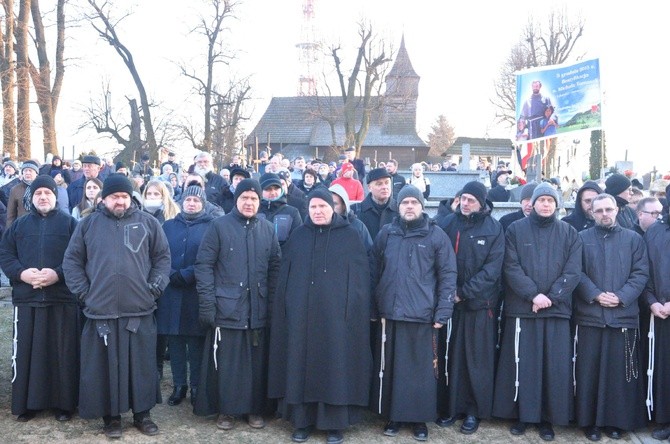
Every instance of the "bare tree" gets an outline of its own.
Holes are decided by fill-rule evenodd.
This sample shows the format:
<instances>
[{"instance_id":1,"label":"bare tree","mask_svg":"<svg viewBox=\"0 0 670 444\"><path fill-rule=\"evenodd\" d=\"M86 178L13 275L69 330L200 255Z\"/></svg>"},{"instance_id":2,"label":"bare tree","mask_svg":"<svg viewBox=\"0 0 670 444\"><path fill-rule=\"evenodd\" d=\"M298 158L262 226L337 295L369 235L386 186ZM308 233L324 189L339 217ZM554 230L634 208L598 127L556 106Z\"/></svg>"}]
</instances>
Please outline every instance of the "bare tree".
<instances>
[{"instance_id":1,"label":"bare tree","mask_svg":"<svg viewBox=\"0 0 670 444\"><path fill-rule=\"evenodd\" d=\"M495 97L490 101L497 108L496 118L499 123L505 123L512 127L516 126L516 72L525 69L564 63L570 60L580 60L584 54L574 54L576 45L583 35L585 22L580 16L573 20L565 10L553 10L547 17L540 20L530 17L522 33L519 43L512 48L506 61L501 68L497 79L494 83ZM540 142L540 149L546 152L546 171L551 173L554 169L557 145L554 141Z\"/></svg>"},{"instance_id":2,"label":"bare tree","mask_svg":"<svg viewBox=\"0 0 670 444\"><path fill-rule=\"evenodd\" d=\"M226 94L216 96L215 106L213 110L214 118L214 127L212 130L214 146L221 147L220 153L221 161L227 158L231 158L234 154L240 154L238 147L238 134L241 123L249 119L243 112L243 103L249 99L249 93L251 89L247 78L244 81L230 85Z\"/></svg>"},{"instance_id":3,"label":"bare tree","mask_svg":"<svg viewBox=\"0 0 670 444\"><path fill-rule=\"evenodd\" d=\"M217 115L222 116L225 112L214 110L220 103L222 97L229 97L235 94L235 90L230 88L225 92L219 91L214 81L217 65L228 65L233 56L227 48L223 39L223 33L226 29L224 24L234 17L233 13L239 2L232 0L209 0L212 11L212 16L201 16L198 24L193 31L205 37L207 42L207 50L205 71L204 75L199 74L196 70L185 64L180 65L182 75L194 81L196 93L203 98L203 121L202 140L198 140L197 132L192 125L184 126L184 132L195 148L208 151L215 149L222 150L223 146L213 146L213 129L216 125L215 120Z\"/></svg>"},{"instance_id":4,"label":"bare tree","mask_svg":"<svg viewBox=\"0 0 670 444\"><path fill-rule=\"evenodd\" d=\"M380 105L380 101L373 101L373 97L379 97L381 82L385 68L392 59L387 54L385 44L373 32L372 25L361 22L358 29L359 43L354 63L350 71L346 72L342 65L342 60L339 54L341 47L331 47L331 54L339 83L340 91L343 102L343 112L345 135L344 146L355 146L358 157L369 128L371 114L375 107Z\"/></svg>"},{"instance_id":5,"label":"bare tree","mask_svg":"<svg viewBox=\"0 0 670 444\"><path fill-rule=\"evenodd\" d=\"M440 115L435 123L431 127L431 132L428 134L429 156L439 156L447 152L448 148L452 146L456 138L454 129L447 119L444 115Z\"/></svg>"},{"instance_id":6,"label":"bare tree","mask_svg":"<svg viewBox=\"0 0 670 444\"><path fill-rule=\"evenodd\" d=\"M35 35L34 44L37 51L38 68L30 61L29 66L30 72L37 97L37 103L41 114L43 135L44 153L59 154L57 142L55 124L57 107L64 76L65 22L64 7L66 0L58 0L56 6L56 49L55 56L56 70L53 81L53 87L51 83L52 72L47 52L46 35L39 4L39 0L31 0L31 10Z\"/></svg>"},{"instance_id":7,"label":"bare tree","mask_svg":"<svg viewBox=\"0 0 670 444\"><path fill-rule=\"evenodd\" d=\"M106 10L107 2L100 7L95 0L88 0L88 3L94 8L95 14L92 18L92 24L94 28L103 39L113 46L116 51L122 59L133 79L140 99L141 110L141 117L145 132L146 142L147 147L152 160L156 162L158 154L157 149L158 145L156 141L154 126L151 116L151 109L147 94L138 71L135 65L132 53L121 41L116 31L116 26L125 16L114 22L110 19L110 13ZM132 149L129 145L121 155L124 158L135 158L128 151ZM102 26L96 25L95 20L101 21Z\"/></svg>"},{"instance_id":8,"label":"bare tree","mask_svg":"<svg viewBox=\"0 0 670 444\"><path fill-rule=\"evenodd\" d=\"M30 105L30 82L29 67L28 44L28 25L30 17L30 0L20 0L18 18L15 35L16 37L16 72L17 80L16 84L17 88L17 138L18 156L19 160L25 160L31 158L31 142Z\"/></svg>"},{"instance_id":9,"label":"bare tree","mask_svg":"<svg viewBox=\"0 0 670 444\"><path fill-rule=\"evenodd\" d=\"M3 140L3 152L15 158L16 154L16 114L14 97L15 79L15 69L16 65L14 41L14 13L13 15L14 4L14 0L2 0L2 6L5 14L4 27L4 33L0 28L0 83L2 91L2 104L3 116L2 120Z\"/></svg>"}]
</instances>

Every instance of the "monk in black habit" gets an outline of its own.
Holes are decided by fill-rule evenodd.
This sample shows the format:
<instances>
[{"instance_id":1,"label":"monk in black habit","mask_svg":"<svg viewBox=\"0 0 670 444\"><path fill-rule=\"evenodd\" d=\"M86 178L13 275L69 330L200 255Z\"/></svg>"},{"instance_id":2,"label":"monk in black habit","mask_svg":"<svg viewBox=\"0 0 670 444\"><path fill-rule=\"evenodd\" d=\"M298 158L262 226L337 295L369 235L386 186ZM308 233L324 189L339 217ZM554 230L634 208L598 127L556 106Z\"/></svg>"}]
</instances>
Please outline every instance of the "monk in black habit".
<instances>
[{"instance_id":1,"label":"monk in black habit","mask_svg":"<svg viewBox=\"0 0 670 444\"><path fill-rule=\"evenodd\" d=\"M371 353L369 345L370 305L369 268L366 250L356 231L347 221L334 212L334 203L331 193L324 188L312 191L308 197L309 216L304 224L295 230L285 245L276 300L273 305L271 331L269 379L269 398L279 398L279 408L283 417L291 422L295 428L292 438L294 442L305 442L314 428L328 431L327 442L333 444L343 442L342 430L359 420L362 409L368 405L371 364Z\"/></svg>"}]
</instances>

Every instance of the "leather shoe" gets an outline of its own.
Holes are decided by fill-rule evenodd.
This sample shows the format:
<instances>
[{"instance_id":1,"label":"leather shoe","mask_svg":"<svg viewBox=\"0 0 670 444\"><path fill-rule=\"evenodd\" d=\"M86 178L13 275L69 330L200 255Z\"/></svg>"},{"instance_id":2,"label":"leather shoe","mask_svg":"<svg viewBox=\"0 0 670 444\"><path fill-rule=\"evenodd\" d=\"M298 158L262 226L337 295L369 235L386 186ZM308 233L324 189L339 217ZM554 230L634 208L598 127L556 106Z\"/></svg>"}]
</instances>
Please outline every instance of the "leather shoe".
<instances>
[{"instance_id":1,"label":"leather shoe","mask_svg":"<svg viewBox=\"0 0 670 444\"><path fill-rule=\"evenodd\" d=\"M256 429L260 429L265 427L264 418L260 415L248 415L248 422L249 426Z\"/></svg>"},{"instance_id":2,"label":"leather shoe","mask_svg":"<svg viewBox=\"0 0 670 444\"><path fill-rule=\"evenodd\" d=\"M669 438L670 438L670 424L662 424L657 428L652 431L651 435L654 439L659 440L665 440Z\"/></svg>"},{"instance_id":3,"label":"leather shoe","mask_svg":"<svg viewBox=\"0 0 670 444\"><path fill-rule=\"evenodd\" d=\"M457 421L465 418L465 414L459 414L448 417L440 417L435 421L438 426L443 427L448 427L452 425Z\"/></svg>"},{"instance_id":4,"label":"leather shoe","mask_svg":"<svg viewBox=\"0 0 670 444\"><path fill-rule=\"evenodd\" d=\"M510 433L514 435L524 435L527 427L527 423L519 421L519 422L514 423L510 428Z\"/></svg>"},{"instance_id":5,"label":"leather shoe","mask_svg":"<svg viewBox=\"0 0 670 444\"><path fill-rule=\"evenodd\" d=\"M624 432L624 431L618 428L614 427L605 427L604 429L604 433L610 438L616 440L623 438Z\"/></svg>"},{"instance_id":6,"label":"leather shoe","mask_svg":"<svg viewBox=\"0 0 670 444\"><path fill-rule=\"evenodd\" d=\"M471 415L467 415L460 428L460 432L464 434L472 434L476 432L479 426L480 420L476 417Z\"/></svg>"},{"instance_id":7,"label":"leather shoe","mask_svg":"<svg viewBox=\"0 0 670 444\"><path fill-rule=\"evenodd\" d=\"M133 421L133 425L143 434L149 436L153 436L158 434L159 432L158 426L153 422L149 416L146 416L141 419L137 419Z\"/></svg>"},{"instance_id":8,"label":"leather shoe","mask_svg":"<svg viewBox=\"0 0 670 444\"><path fill-rule=\"evenodd\" d=\"M107 438L114 439L118 439L122 437L123 428L120 418L113 418L108 422L106 421L103 428L103 432Z\"/></svg>"},{"instance_id":9,"label":"leather shoe","mask_svg":"<svg viewBox=\"0 0 670 444\"><path fill-rule=\"evenodd\" d=\"M298 428L294 430L291 437L292 441L300 443L305 442L309 439L311 431L311 428L307 427L305 428Z\"/></svg>"},{"instance_id":10,"label":"leather shoe","mask_svg":"<svg viewBox=\"0 0 670 444\"><path fill-rule=\"evenodd\" d=\"M168 405L173 406L179 405L186 396L187 392L187 386L175 386L172 394L167 401Z\"/></svg>"},{"instance_id":11,"label":"leather shoe","mask_svg":"<svg viewBox=\"0 0 670 444\"><path fill-rule=\"evenodd\" d=\"M553 441L555 437L555 434L551 423L547 422L543 422L538 425L538 432L541 439L545 441Z\"/></svg>"},{"instance_id":12,"label":"leather shoe","mask_svg":"<svg viewBox=\"0 0 670 444\"><path fill-rule=\"evenodd\" d=\"M27 422L35 418L37 412L34 410L26 410L25 412L18 416L16 420L19 422Z\"/></svg>"},{"instance_id":13,"label":"leather shoe","mask_svg":"<svg viewBox=\"0 0 670 444\"><path fill-rule=\"evenodd\" d=\"M327 433L327 444L340 444L344 442L343 433L339 430L329 430Z\"/></svg>"},{"instance_id":14,"label":"leather shoe","mask_svg":"<svg viewBox=\"0 0 670 444\"><path fill-rule=\"evenodd\" d=\"M397 436L401 427L401 423L399 422L394 421L390 421L385 425L383 433L386 436L394 437Z\"/></svg>"},{"instance_id":15,"label":"leather shoe","mask_svg":"<svg viewBox=\"0 0 670 444\"><path fill-rule=\"evenodd\" d=\"M591 441L600 441L602 436L601 435L601 431L599 427L595 426L590 426L592 427L586 427L584 430L584 434L587 439Z\"/></svg>"},{"instance_id":16,"label":"leather shoe","mask_svg":"<svg viewBox=\"0 0 670 444\"><path fill-rule=\"evenodd\" d=\"M229 415L219 414L221 415L218 415L216 424L218 429L223 430L230 430L234 428L235 423L235 419L233 416Z\"/></svg>"},{"instance_id":17,"label":"leather shoe","mask_svg":"<svg viewBox=\"0 0 670 444\"><path fill-rule=\"evenodd\" d=\"M414 423L412 427L413 436L415 440L420 441L426 441L428 438L428 431L427 427L425 423Z\"/></svg>"},{"instance_id":18,"label":"leather shoe","mask_svg":"<svg viewBox=\"0 0 670 444\"><path fill-rule=\"evenodd\" d=\"M56 409L54 416L56 420L57 421L61 422L65 422L71 420L72 416L71 412L64 410Z\"/></svg>"}]
</instances>

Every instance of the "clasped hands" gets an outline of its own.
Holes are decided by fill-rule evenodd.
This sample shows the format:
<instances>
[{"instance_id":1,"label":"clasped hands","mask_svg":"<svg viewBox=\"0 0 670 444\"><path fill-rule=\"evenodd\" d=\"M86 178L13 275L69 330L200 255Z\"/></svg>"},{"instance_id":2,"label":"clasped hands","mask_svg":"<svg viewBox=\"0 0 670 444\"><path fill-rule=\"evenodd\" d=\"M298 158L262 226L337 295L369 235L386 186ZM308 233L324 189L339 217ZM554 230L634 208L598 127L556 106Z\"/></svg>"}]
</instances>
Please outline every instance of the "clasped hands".
<instances>
[{"instance_id":1,"label":"clasped hands","mask_svg":"<svg viewBox=\"0 0 670 444\"><path fill-rule=\"evenodd\" d=\"M27 284L32 285L33 289L40 289L54 284L59 281L58 275L53 269L47 268L40 269L34 268L29 268L21 272L20 279Z\"/></svg>"}]
</instances>

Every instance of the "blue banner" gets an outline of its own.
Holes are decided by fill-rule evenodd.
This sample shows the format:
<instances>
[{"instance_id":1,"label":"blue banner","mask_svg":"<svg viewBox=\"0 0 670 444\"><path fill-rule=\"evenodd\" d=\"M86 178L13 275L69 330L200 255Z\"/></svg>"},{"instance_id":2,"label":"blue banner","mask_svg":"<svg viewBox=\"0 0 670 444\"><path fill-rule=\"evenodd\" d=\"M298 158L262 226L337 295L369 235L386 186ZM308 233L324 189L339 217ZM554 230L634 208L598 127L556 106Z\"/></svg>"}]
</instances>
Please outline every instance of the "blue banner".
<instances>
[{"instance_id":1,"label":"blue banner","mask_svg":"<svg viewBox=\"0 0 670 444\"><path fill-rule=\"evenodd\" d=\"M517 126L516 137L517 145L530 140L534 141L552 138L567 132L597 129L601 129L601 120L602 98L600 84L599 59L594 59L569 65L554 65L536 68L517 73L516 86L516 108Z\"/></svg>"}]
</instances>

